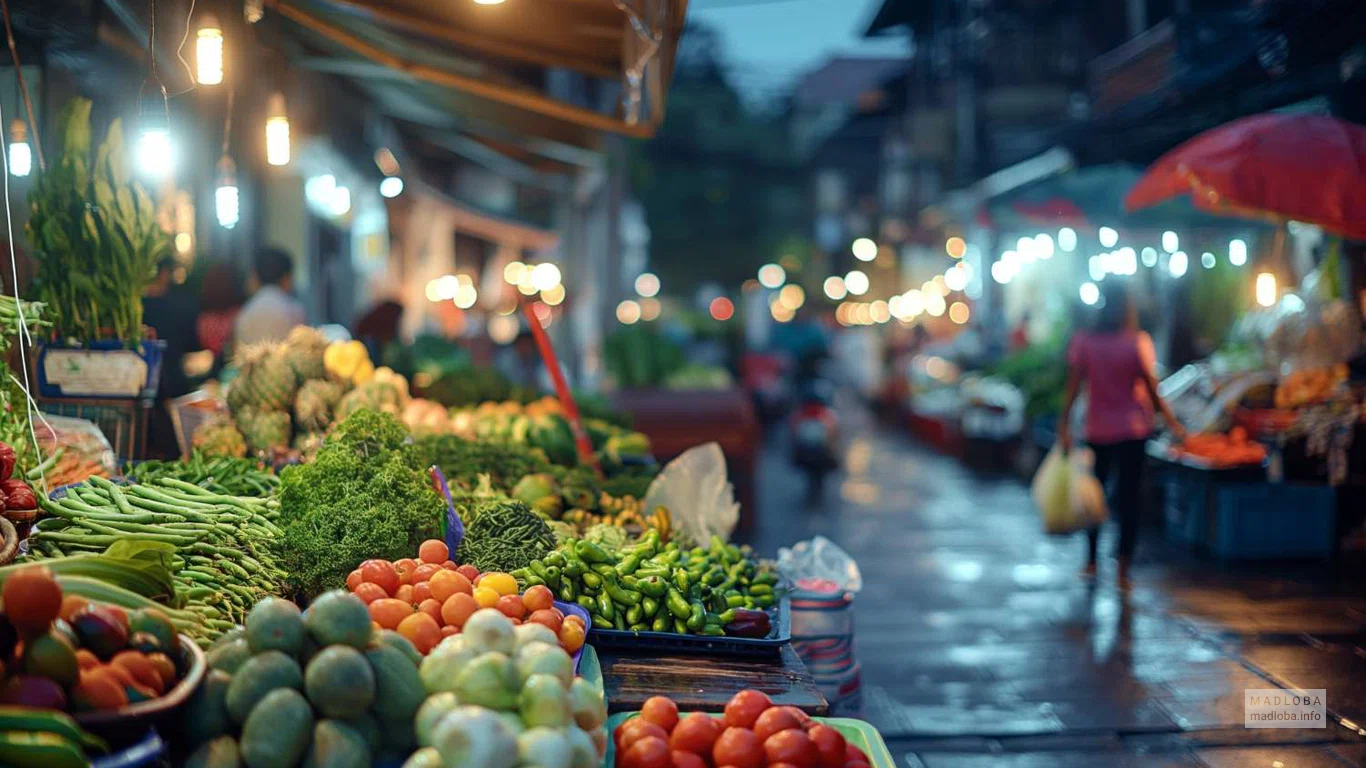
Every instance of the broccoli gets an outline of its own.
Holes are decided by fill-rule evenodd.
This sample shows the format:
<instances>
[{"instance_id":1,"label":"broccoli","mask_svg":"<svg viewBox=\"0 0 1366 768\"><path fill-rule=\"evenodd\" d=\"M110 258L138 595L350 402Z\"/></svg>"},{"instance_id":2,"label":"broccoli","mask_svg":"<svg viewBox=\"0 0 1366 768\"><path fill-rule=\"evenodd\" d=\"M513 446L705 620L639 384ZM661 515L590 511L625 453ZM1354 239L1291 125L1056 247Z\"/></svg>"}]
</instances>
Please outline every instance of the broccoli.
<instances>
[{"instance_id":1,"label":"broccoli","mask_svg":"<svg viewBox=\"0 0 1366 768\"><path fill-rule=\"evenodd\" d=\"M404 446L392 440L392 430L380 421L370 420L367 436L356 441L357 431L324 445L312 463L287 468L282 474L280 496L282 525L281 554L292 585L307 597L344 585L348 573L366 559L379 558L394 560L413 556L423 540L439 537L445 506L428 481L425 474L415 469ZM343 423L358 427L367 421L355 421L362 411Z\"/></svg>"}]
</instances>

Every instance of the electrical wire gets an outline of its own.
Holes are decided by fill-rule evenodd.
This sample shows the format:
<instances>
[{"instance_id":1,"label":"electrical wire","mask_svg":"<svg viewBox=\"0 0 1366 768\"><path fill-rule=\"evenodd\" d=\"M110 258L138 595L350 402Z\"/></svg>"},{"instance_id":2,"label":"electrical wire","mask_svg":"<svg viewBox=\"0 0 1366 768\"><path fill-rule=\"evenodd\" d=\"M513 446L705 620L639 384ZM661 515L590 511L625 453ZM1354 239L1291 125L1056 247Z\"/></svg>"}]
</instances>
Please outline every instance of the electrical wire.
<instances>
[{"instance_id":1,"label":"electrical wire","mask_svg":"<svg viewBox=\"0 0 1366 768\"><path fill-rule=\"evenodd\" d=\"M176 50L176 56L184 67L189 78L189 87L175 94L172 98L179 96L192 91L197 87L197 83L195 75L190 65L183 55L183 50L188 40L192 26L192 21L196 3L196 0L190 0L189 8L187 12L185 28L184 34L180 43Z\"/></svg>"},{"instance_id":2,"label":"electrical wire","mask_svg":"<svg viewBox=\"0 0 1366 768\"><path fill-rule=\"evenodd\" d=\"M8 0L0 0L0 11L3 11L3 20L9 49L12 56L19 88L28 118L29 130L38 162L39 172L45 171L45 158L42 147L41 139L34 113L31 97L24 77L11 22Z\"/></svg>"}]
</instances>

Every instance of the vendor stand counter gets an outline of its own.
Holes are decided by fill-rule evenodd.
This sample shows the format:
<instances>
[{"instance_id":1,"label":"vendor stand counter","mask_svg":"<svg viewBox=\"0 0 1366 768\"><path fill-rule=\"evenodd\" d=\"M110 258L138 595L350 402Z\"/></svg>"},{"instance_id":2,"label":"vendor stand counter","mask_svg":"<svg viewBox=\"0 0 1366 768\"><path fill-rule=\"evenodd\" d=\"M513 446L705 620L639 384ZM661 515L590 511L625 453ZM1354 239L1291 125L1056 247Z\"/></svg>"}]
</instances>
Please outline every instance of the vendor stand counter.
<instances>
[{"instance_id":1,"label":"vendor stand counter","mask_svg":"<svg viewBox=\"0 0 1366 768\"><path fill-rule=\"evenodd\" d=\"M779 654L771 657L722 657L698 655L649 655L609 650L597 651L610 712L636 712L651 697L661 695L674 699L681 711L721 712L733 695L745 689L757 689L767 694L775 704L795 706L811 715L826 715L829 705L791 645L784 645Z\"/></svg>"},{"instance_id":2,"label":"vendor stand counter","mask_svg":"<svg viewBox=\"0 0 1366 768\"><path fill-rule=\"evenodd\" d=\"M1146 450L1163 490L1163 509L1167 538L1173 542L1210 555L1219 560L1325 558L1333 554L1336 544L1336 490L1329 486L1268 482L1266 464L1223 468L1203 465L1196 460L1176 457L1165 440L1149 440Z\"/></svg>"},{"instance_id":3,"label":"vendor stand counter","mask_svg":"<svg viewBox=\"0 0 1366 768\"><path fill-rule=\"evenodd\" d=\"M619 411L630 414L633 428L649 437L653 454L661 464L698 445L714 441L719 444L726 458L729 476L734 486L736 499L741 505L739 530L752 529L755 504L757 460L762 434L751 399L743 389L731 388L720 390L670 390L654 389L626 390L613 394L613 406Z\"/></svg>"}]
</instances>

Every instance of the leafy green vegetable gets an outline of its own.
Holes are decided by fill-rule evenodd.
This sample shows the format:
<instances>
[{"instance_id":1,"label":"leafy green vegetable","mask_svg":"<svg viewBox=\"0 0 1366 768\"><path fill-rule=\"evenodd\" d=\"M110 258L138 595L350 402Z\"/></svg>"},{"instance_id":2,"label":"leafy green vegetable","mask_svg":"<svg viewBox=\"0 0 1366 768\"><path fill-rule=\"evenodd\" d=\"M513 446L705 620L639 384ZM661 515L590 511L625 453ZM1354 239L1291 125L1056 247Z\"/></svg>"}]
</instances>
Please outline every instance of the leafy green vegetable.
<instances>
[{"instance_id":1,"label":"leafy green vegetable","mask_svg":"<svg viewBox=\"0 0 1366 768\"><path fill-rule=\"evenodd\" d=\"M521 446L485 441L471 441L452 435L434 435L418 438L413 447L413 454L420 465L439 467L449 482L463 489L473 489L479 485L481 475L488 475L494 488L509 489L526 475L548 472L552 467L540 452Z\"/></svg>"},{"instance_id":2,"label":"leafy green vegetable","mask_svg":"<svg viewBox=\"0 0 1366 768\"><path fill-rule=\"evenodd\" d=\"M456 554L456 562L475 565L481 571L497 571L508 572L529 566L532 561L541 559L556 546L556 539L549 526L524 503L509 499L476 500L457 507L465 526L465 536Z\"/></svg>"},{"instance_id":3,"label":"leafy green vegetable","mask_svg":"<svg viewBox=\"0 0 1366 768\"><path fill-rule=\"evenodd\" d=\"M389 416L361 410L347 419L311 463L285 469L281 477L280 504L284 534L281 540L281 554L293 586L309 597L344 585L347 574L364 560L373 558L398 559L412 556L423 540L438 537L445 506L401 439L396 440Z\"/></svg>"}]
</instances>

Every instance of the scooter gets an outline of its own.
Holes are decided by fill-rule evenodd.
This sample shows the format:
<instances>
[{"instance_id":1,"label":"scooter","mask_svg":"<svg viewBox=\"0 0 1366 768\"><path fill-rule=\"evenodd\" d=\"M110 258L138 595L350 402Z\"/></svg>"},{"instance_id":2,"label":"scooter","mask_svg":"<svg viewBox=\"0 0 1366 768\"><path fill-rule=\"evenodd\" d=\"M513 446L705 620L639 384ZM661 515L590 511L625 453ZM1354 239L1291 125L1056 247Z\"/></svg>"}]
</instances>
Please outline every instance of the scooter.
<instances>
[{"instance_id":1,"label":"scooter","mask_svg":"<svg viewBox=\"0 0 1366 768\"><path fill-rule=\"evenodd\" d=\"M794 465L806 475L808 498L818 501L823 495L826 475L838 468L837 446L838 442L838 418L833 407L834 385L824 377L813 377L800 385L797 403L789 420L792 438L792 460Z\"/></svg>"}]
</instances>

